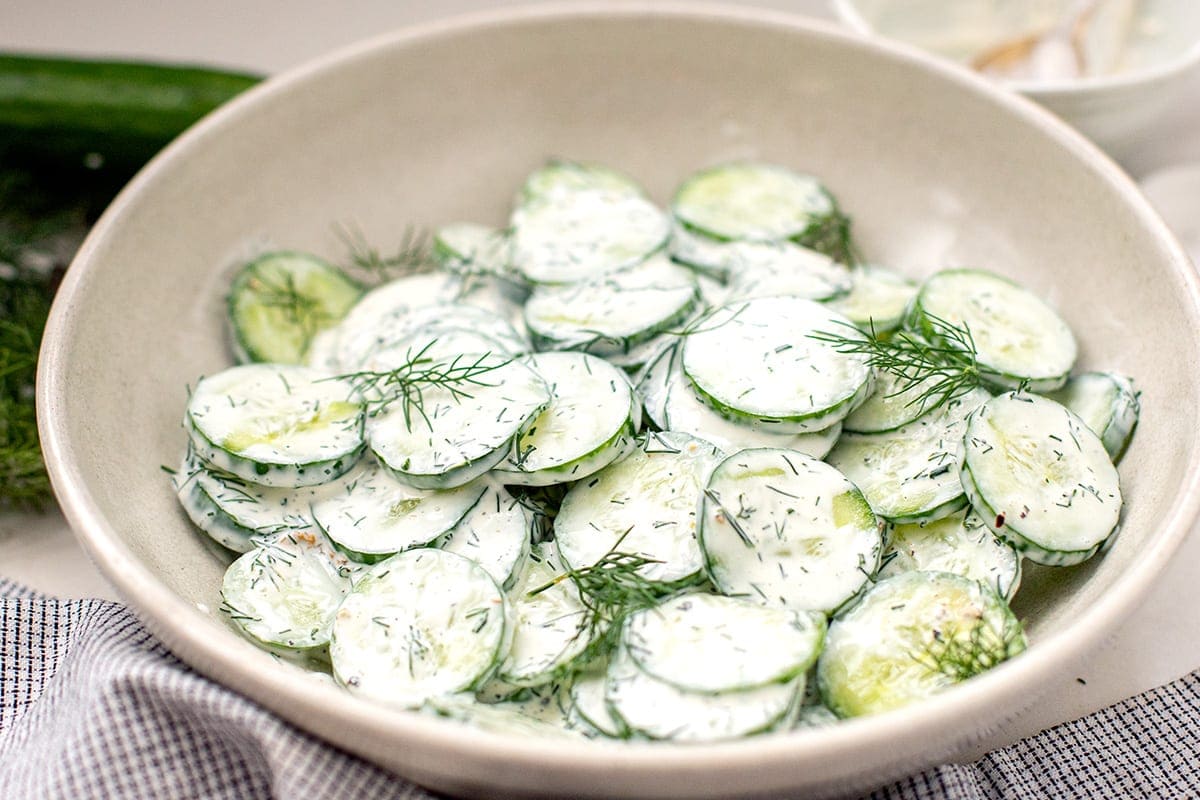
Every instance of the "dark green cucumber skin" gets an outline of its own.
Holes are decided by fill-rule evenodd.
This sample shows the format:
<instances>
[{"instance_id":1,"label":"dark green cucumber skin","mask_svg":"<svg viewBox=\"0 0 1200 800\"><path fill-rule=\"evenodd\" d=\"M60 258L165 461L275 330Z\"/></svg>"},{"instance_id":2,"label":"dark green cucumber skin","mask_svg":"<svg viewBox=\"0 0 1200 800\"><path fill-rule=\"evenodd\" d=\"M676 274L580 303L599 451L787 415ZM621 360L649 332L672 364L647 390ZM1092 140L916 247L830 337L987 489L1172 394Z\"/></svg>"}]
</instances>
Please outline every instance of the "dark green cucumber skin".
<instances>
[{"instance_id":1,"label":"dark green cucumber skin","mask_svg":"<svg viewBox=\"0 0 1200 800\"><path fill-rule=\"evenodd\" d=\"M61 169L75 165L127 178L172 139L202 116L261 80L256 76L197 67L7 54L0 54L0 165L31 167L43 164Z\"/></svg>"}]
</instances>

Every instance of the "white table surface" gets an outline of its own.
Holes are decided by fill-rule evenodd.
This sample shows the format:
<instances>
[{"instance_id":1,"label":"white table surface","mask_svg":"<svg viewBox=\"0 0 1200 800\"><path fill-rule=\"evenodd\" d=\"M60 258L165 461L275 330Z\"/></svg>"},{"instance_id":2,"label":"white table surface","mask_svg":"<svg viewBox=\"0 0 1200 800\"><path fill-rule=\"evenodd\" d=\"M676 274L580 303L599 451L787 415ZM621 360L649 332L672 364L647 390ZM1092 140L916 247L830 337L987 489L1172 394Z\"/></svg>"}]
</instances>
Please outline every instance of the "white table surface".
<instances>
[{"instance_id":1,"label":"white table surface","mask_svg":"<svg viewBox=\"0 0 1200 800\"><path fill-rule=\"evenodd\" d=\"M280 70L346 44L401 25L505 4L483 0L408 2L401 0L251 0L207 0L201 3L147 3L142 0L6 0L0 8L0 49L191 61L265 72ZM977 754L1098 709L1200 668L1200 534L1192 536L1142 605L1078 673L1062 674L1044 695L1050 700L1001 728L977 748ZM54 511L42 515L0 514L0 574L55 596L120 598L115 591L89 562L60 515ZM1195 75L1184 98L1123 164L1137 178L1177 163L1200 160L1200 75ZM744 0L742 4L828 16L825 0Z\"/></svg>"}]
</instances>

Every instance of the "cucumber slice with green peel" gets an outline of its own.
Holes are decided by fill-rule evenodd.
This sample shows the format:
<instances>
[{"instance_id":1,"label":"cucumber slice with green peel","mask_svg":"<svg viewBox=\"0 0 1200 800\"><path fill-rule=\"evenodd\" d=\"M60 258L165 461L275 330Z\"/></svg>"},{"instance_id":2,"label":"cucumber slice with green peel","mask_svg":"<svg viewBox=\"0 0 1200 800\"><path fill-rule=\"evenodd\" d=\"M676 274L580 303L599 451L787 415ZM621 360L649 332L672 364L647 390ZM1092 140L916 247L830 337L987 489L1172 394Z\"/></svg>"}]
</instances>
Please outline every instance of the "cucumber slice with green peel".
<instances>
[{"instance_id":1,"label":"cucumber slice with green peel","mask_svg":"<svg viewBox=\"0 0 1200 800\"><path fill-rule=\"evenodd\" d=\"M899 708L930 697L1024 651L1025 639L1021 626L1002 598L986 585L948 572L907 572L877 583L854 607L831 623L816 673L824 704L842 718L878 713Z\"/></svg>"},{"instance_id":2,"label":"cucumber slice with green peel","mask_svg":"<svg viewBox=\"0 0 1200 800\"><path fill-rule=\"evenodd\" d=\"M582 353L540 353L525 361L549 385L551 397L548 405L514 440L508 456L495 469L496 478L506 484L543 486L584 479L628 453L640 424L640 405L635 400L629 380L619 369L596 357Z\"/></svg>"},{"instance_id":3,"label":"cucumber slice with green peel","mask_svg":"<svg viewBox=\"0 0 1200 800\"><path fill-rule=\"evenodd\" d=\"M401 310L374 318L370 328L343 329L339 337L338 363L348 366L346 372L364 369L376 354L398 348L418 354L432 343L438 342L443 338L461 338L461 331L466 328L487 342L490 350L457 352L490 352L493 343L498 342L502 353L513 355L529 352L529 342L506 319L489 310L459 303L449 303Z\"/></svg>"},{"instance_id":4,"label":"cucumber slice with green peel","mask_svg":"<svg viewBox=\"0 0 1200 800\"><path fill-rule=\"evenodd\" d=\"M834 345L811 338L812 334L851 329L849 320L817 303L799 298L780 297L731 302L703 318L683 340L682 369L700 398L718 412L733 419L762 422L781 433L805 433L827 429L845 417L868 397L872 388L872 374L864 355L839 352Z\"/></svg>"},{"instance_id":5,"label":"cucumber slice with green peel","mask_svg":"<svg viewBox=\"0 0 1200 800\"><path fill-rule=\"evenodd\" d=\"M738 300L764 297L787 296L824 301L846 294L851 289L852 281L848 268L819 252L790 243L760 243L744 242L729 245L740 250L738 260L730 271L729 286L729 300Z\"/></svg>"},{"instance_id":6,"label":"cucumber slice with green peel","mask_svg":"<svg viewBox=\"0 0 1200 800\"><path fill-rule=\"evenodd\" d=\"M977 354L977 362L985 381L1000 388L1015 389L1020 387L1039 392L1053 391L1065 383L1077 356L1077 345L1071 330L1058 314L1041 298L1006 278L980 270L944 270L927 279L914 299L907 324L935 345L958 346L956 342L944 336L938 320L969 329Z\"/></svg>"},{"instance_id":7,"label":"cucumber slice with green peel","mask_svg":"<svg viewBox=\"0 0 1200 800\"><path fill-rule=\"evenodd\" d=\"M313 503L311 513L316 523L339 551L360 563L374 563L406 550L427 545L457 526L480 500L486 488L482 482L442 491L427 491L413 488L392 478L388 472L373 464L355 480L345 484L341 492Z\"/></svg>"},{"instance_id":8,"label":"cucumber slice with green peel","mask_svg":"<svg viewBox=\"0 0 1200 800\"><path fill-rule=\"evenodd\" d=\"M420 407L416 409L401 401L385 407L368 420L367 433L371 449L384 467L398 480L416 488L441 489L461 486L479 477L498 464L508 455L512 441L549 405L551 397L545 382L526 364L487 354L480 356L464 356L464 363L481 365L484 370L466 386L435 385L422 388Z\"/></svg>"},{"instance_id":9,"label":"cucumber slice with green peel","mask_svg":"<svg viewBox=\"0 0 1200 800\"><path fill-rule=\"evenodd\" d=\"M470 558L480 564L504 590L512 587L529 556L534 526L531 512L499 485L488 485L479 501L455 527L434 542L438 548Z\"/></svg>"},{"instance_id":10,"label":"cucumber slice with green peel","mask_svg":"<svg viewBox=\"0 0 1200 800\"><path fill-rule=\"evenodd\" d=\"M278 535L235 560L226 571L221 585L222 609L245 635L268 648L290 651L308 651L325 648L328 644L335 615L344 598L352 589L350 569L317 534L310 530L295 530Z\"/></svg>"},{"instance_id":11,"label":"cucumber slice with green peel","mask_svg":"<svg viewBox=\"0 0 1200 800\"><path fill-rule=\"evenodd\" d=\"M363 294L362 286L339 269L312 255L296 252L272 252L260 256L243 267L233 280L227 300L229 317L236 358L241 362L304 363L311 342L315 335L339 322Z\"/></svg>"},{"instance_id":12,"label":"cucumber slice with green peel","mask_svg":"<svg viewBox=\"0 0 1200 800\"><path fill-rule=\"evenodd\" d=\"M678 341L670 341L648 360L635 377L634 381L635 391L642 404L647 419L660 430L670 429L665 414L666 402L676 362L679 356Z\"/></svg>"},{"instance_id":13,"label":"cucumber slice with green peel","mask_svg":"<svg viewBox=\"0 0 1200 800\"><path fill-rule=\"evenodd\" d=\"M513 213L511 263L531 282L537 284L557 284L572 283L602 274L633 267L664 247L669 236L669 222L659 209L642 197L632 194L593 190L556 194L542 202L521 206Z\"/></svg>"},{"instance_id":14,"label":"cucumber slice with green peel","mask_svg":"<svg viewBox=\"0 0 1200 800\"><path fill-rule=\"evenodd\" d=\"M1057 402L1030 394L1010 393L989 400L970 417L964 432L959 474L972 506L994 534L1011 543L1025 558L1050 566L1069 566L1090 558L1118 527L1123 500L1117 471L1101 441L1078 416Z\"/></svg>"},{"instance_id":15,"label":"cucumber slice with green peel","mask_svg":"<svg viewBox=\"0 0 1200 800\"><path fill-rule=\"evenodd\" d=\"M518 355L510 350L510 346L496 338L469 328L427 326L393 344L375 351L364 359L358 366L361 372L388 372L401 369L410 364L417 368L439 364L447 364L467 353L486 353L505 356Z\"/></svg>"},{"instance_id":16,"label":"cucumber slice with green peel","mask_svg":"<svg viewBox=\"0 0 1200 800\"><path fill-rule=\"evenodd\" d=\"M829 307L844 315L863 331L868 332L872 330L878 335L898 329L902 324L908 307L918 291L917 285L903 276L888 269L876 266L862 265L851 270L851 286L848 293L825 301Z\"/></svg>"},{"instance_id":17,"label":"cucumber slice with green peel","mask_svg":"<svg viewBox=\"0 0 1200 800\"><path fill-rule=\"evenodd\" d=\"M566 286L544 286L536 289L525 306L525 320L535 345L542 350L555 349L578 350L602 356L625 354L633 347L679 325L693 313L699 302L698 288L692 271L671 262L664 256L654 256L635 267Z\"/></svg>"},{"instance_id":18,"label":"cucumber slice with green peel","mask_svg":"<svg viewBox=\"0 0 1200 800\"><path fill-rule=\"evenodd\" d=\"M1140 413L1140 397L1130 378L1111 372L1090 372L1071 377L1064 387L1048 396L1077 414L1100 439L1115 464L1119 461L1132 438Z\"/></svg>"},{"instance_id":19,"label":"cucumber slice with green peel","mask_svg":"<svg viewBox=\"0 0 1200 800\"><path fill-rule=\"evenodd\" d=\"M882 579L910 571L940 571L954 573L988 585L1009 601L1019 588L1021 572L1021 557L1009 543L995 536L980 517L971 510L928 523L893 526L890 535L890 544L877 577Z\"/></svg>"},{"instance_id":20,"label":"cucumber slice with green peel","mask_svg":"<svg viewBox=\"0 0 1200 800\"><path fill-rule=\"evenodd\" d=\"M776 165L751 162L741 162L716 166L693 174L678 189L672 204L672 215L684 226L715 239L728 241L747 240L769 242L800 238L820 227L827 218L838 212L831 196L816 178Z\"/></svg>"},{"instance_id":21,"label":"cucumber slice with green peel","mask_svg":"<svg viewBox=\"0 0 1200 800\"><path fill-rule=\"evenodd\" d=\"M309 368L295 365L257 364L233 367L199 381L188 402L185 424L197 457L213 468L266 487L303 487L328 482L351 470L364 451L364 406L355 400L351 385Z\"/></svg>"},{"instance_id":22,"label":"cucumber slice with green peel","mask_svg":"<svg viewBox=\"0 0 1200 800\"><path fill-rule=\"evenodd\" d=\"M493 275L512 280L519 279L507 263L510 244L506 233L484 225L463 222L441 226L435 231L433 239L433 257L449 272L461 275Z\"/></svg>"},{"instance_id":23,"label":"cucumber slice with green peel","mask_svg":"<svg viewBox=\"0 0 1200 800\"><path fill-rule=\"evenodd\" d=\"M707 742L727 740L774 730L794 709L805 680L803 675L787 683L773 683L749 690L716 694L687 692L660 680L641 670L626 648L619 647L608 667L605 698L611 713L635 735L651 739L684 742Z\"/></svg>"},{"instance_id":24,"label":"cucumber slice with green peel","mask_svg":"<svg viewBox=\"0 0 1200 800\"><path fill-rule=\"evenodd\" d=\"M585 727L594 730L597 734L610 738L627 738L629 732L622 721L613 715L605 701L606 681L605 672L584 674L576 677L571 683L569 691L571 706L568 713L571 718L578 720L577 727Z\"/></svg>"},{"instance_id":25,"label":"cucumber slice with green peel","mask_svg":"<svg viewBox=\"0 0 1200 800\"><path fill-rule=\"evenodd\" d=\"M642 197L644 193L636 181L612 168L594 163L557 159L553 159L527 177L516 199L517 206L545 202L552 202L564 196L582 192L598 191Z\"/></svg>"},{"instance_id":26,"label":"cucumber slice with green peel","mask_svg":"<svg viewBox=\"0 0 1200 800\"><path fill-rule=\"evenodd\" d=\"M818 459L824 458L834 446L842 430L841 422L823 430L807 433L781 433L770 425L747 420L732 420L725 417L700 400L691 384L686 379L677 363L667 387L661 408L664 429L686 433L710 442L728 454L750 448L770 447L795 450Z\"/></svg>"},{"instance_id":27,"label":"cucumber slice with green peel","mask_svg":"<svg viewBox=\"0 0 1200 800\"><path fill-rule=\"evenodd\" d=\"M852 433L882 433L895 430L914 421L933 409L930 404L922 401L922 397L932 391L941 377L935 374L915 384L911 384L904 378L886 370L875 370L875 386L873 394L844 420L845 431Z\"/></svg>"},{"instance_id":28,"label":"cucumber slice with green peel","mask_svg":"<svg viewBox=\"0 0 1200 800\"><path fill-rule=\"evenodd\" d=\"M582 739L588 732L579 729L568 716L570 701L559 684L549 684L532 691L526 690L520 698L492 703L479 702L469 694L432 697L425 705L423 710L485 730L508 736L531 737L545 739Z\"/></svg>"},{"instance_id":29,"label":"cucumber slice with green peel","mask_svg":"<svg viewBox=\"0 0 1200 800\"><path fill-rule=\"evenodd\" d=\"M175 478L175 487L182 506L197 526L224 547L239 552L246 552L256 547L261 540L294 530L311 528L314 524L310 510L311 503L345 491L345 487L364 472L362 461L346 474L328 483L298 489L265 487L230 474L210 469L189 452Z\"/></svg>"},{"instance_id":30,"label":"cucumber slice with green peel","mask_svg":"<svg viewBox=\"0 0 1200 800\"><path fill-rule=\"evenodd\" d=\"M832 711L822 704L806 705L800 708L794 725L794 729L822 728L839 722L840 718Z\"/></svg>"},{"instance_id":31,"label":"cucumber slice with green peel","mask_svg":"<svg viewBox=\"0 0 1200 800\"><path fill-rule=\"evenodd\" d=\"M354 693L395 706L415 708L432 698L475 689L491 676L507 648L509 637L507 604L502 591L482 567L465 557L435 549L422 548L403 552L372 567L358 581L337 612L332 630L330 652L335 679Z\"/></svg>"},{"instance_id":32,"label":"cucumber slice with green peel","mask_svg":"<svg viewBox=\"0 0 1200 800\"><path fill-rule=\"evenodd\" d=\"M510 650L501 663L497 675L500 680L516 686L539 686L571 672L576 664L585 654L591 642L588 607L581 598L578 586L571 580L561 580L565 571L552 544L535 544L523 571L509 596L514 634Z\"/></svg>"},{"instance_id":33,"label":"cucumber slice with green peel","mask_svg":"<svg viewBox=\"0 0 1200 800\"><path fill-rule=\"evenodd\" d=\"M775 683L785 683L804 673L814 663L820 651L826 627L824 615L765 607L744 599L709 594L693 593L674 596L651 608L640 610L627 618L623 641L628 653L642 671L683 691L712 694L748 690Z\"/></svg>"},{"instance_id":34,"label":"cucumber slice with green peel","mask_svg":"<svg viewBox=\"0 0 1200 800\"><path fill-rule=\"evenodd\" d=\"M844 434L827 457L827 461L841 471L861 489L876 514L892 523L911 523L937 520L967 506L967 498L957 472L957 458L968 415L988 399L988 392L976 389L941 406L913 422L893 431L876 434Z\"/></svg>"},{"instance_id":35,"label":"cucumber slice with green peel","mask_svg":"<svg viewBox=\"0 0 1200 800\"><path fill-rule=\"evenodd\" d=\"M722 455L711 444L684 434L666 432L647 435L630 455L571 487L565 496L554 522L555 541L565 566L576 571L595 564L615 548L658 561L640 568L639 576L666 589L701 579L703 563L696 537L696 511L709 472Z\"/></svg>"},{"instance_id":36,"label":"cucumber slice with green peel","mask_svg":"<svg viewBox=\"0 0 1200 800\"><path fill-rule=\"evenodd\" d=\"M883 548L882 528L860 490L835 468L795 451L763 448L743 451L728 457L714 470L708 482L701 507L700 542L710 579L722 594L741 596L763 605L799 611L834 612L858 594L877 569Z\"/></svg>"},{"instance_id":37,"label":"cucumber slice with green peel","mask_svg":"<svg viewBox=\"0 0 1200 800\"><path fill-rule=\"evenodd\" d=\"M675 224L668 250L672 259L691 268L719 286L726 285L725 296L716 306L731 298L748 299L752 297L789 295L821 300L830 299L846 294L852 286L851 274L846 267L824 254L789 241L725 241L710 238Z\"/></svg>"}]
</instances>

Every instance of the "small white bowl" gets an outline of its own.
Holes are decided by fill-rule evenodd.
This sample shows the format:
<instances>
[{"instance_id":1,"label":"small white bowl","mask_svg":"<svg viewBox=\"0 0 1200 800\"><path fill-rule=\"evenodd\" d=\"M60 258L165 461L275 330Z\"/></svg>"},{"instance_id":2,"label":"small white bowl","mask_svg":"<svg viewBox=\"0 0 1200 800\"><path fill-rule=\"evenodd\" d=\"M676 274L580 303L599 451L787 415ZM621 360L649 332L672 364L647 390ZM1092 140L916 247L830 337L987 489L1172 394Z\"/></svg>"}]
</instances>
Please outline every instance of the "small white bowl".
<instances>
[{"instance_id":1,"label":"small white bowl","mask_svg":"<svg viewBox=\"0 0 1200 800\"><path fill-rule=\"evenodd\" d=\"M1011 79L999 83L1038 102L1080 130L1119 161L1131 154L1142 138L1165 113L1200 63L1200 3L1193 0L1143 0L1140 13L1148 20L1130 38L1133 55L1129 67L1107 75L1055 80ZM913 45L965 64L971 54L1019 36L1027 14L1045 13L1049 4L1037 1L951 0L832 0L838 17L849 27L862 35L883 37ZM1072 2L1065 0L1059 5L1069 7Z\"/></svg>"},{"instance_id":2,"label":"small white bowl","mask_svg":"<svg viewBox=\"0 0 1200 800\"><path fill-rule=\"evenodd\" d=\"M850 793L951 758L1039 700L1054 676L1070 673L1144 597L1200 514L1200 372L1200 283L1179 245L1128 177L1082 137L1038 107L946 62L776 13L691 3L569 3L462 18L396 32L268 80L216 112L167 148L125 189L87 237L60 290L46 331L40 363L38 413L47 464L64 512L88 553L156 634L191 666L332 743L442 791L489 797L723 798L790 791L812 796ZM683 176L702 166L733 158L763 158L821 175L851 214L865 255L919 277L951 264L1003 271L1057 305L1082 342L1081 368L1108 368L1134 375L1144 393L1142 422L1121 470L1127 506L1122 530L1105 553L1076 568L1027 571L1016 604L1032 642L1026 653L925 703L824 728L695 747L652 744L531 740L383 707L273 658L238 635L217 607L227 556L213 551L184 515L160 466L178 464L187 438L181 427L187 385L230 364L223 305L229 267L267 243L341 259L347 254L334 225L349 222L385 251L399 243L407 224L425 228L456 218L503 225L514 188L529 171L555 154L599 161L638 177L657 201L664 203Z\"/></svg>"}]
</instances>

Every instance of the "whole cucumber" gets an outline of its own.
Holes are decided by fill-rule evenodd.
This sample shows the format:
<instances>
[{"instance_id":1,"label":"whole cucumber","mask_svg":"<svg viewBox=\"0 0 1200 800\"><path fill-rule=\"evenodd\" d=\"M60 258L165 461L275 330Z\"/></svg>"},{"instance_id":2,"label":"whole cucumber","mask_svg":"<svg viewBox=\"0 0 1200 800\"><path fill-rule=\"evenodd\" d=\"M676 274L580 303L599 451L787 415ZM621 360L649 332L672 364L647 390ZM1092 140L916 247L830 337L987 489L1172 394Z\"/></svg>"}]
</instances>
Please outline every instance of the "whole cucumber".
<instances>
[{"instance_id":1,"label":"whole cucumber","mask_svg":"<svg viewBox=\"0 0 1200 800\"><path fill-rule=\"evenodd\" d=\"M0 55L0 162L16 163L49 162L60 168L68 164L81 164L129 175L194 121L260 80L257 76L198 67L6 54Z\"/></svg>"}]
</instances>

